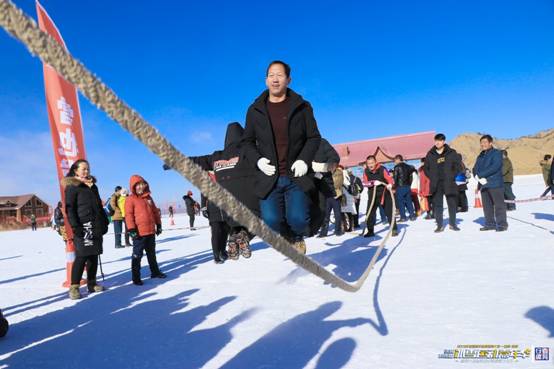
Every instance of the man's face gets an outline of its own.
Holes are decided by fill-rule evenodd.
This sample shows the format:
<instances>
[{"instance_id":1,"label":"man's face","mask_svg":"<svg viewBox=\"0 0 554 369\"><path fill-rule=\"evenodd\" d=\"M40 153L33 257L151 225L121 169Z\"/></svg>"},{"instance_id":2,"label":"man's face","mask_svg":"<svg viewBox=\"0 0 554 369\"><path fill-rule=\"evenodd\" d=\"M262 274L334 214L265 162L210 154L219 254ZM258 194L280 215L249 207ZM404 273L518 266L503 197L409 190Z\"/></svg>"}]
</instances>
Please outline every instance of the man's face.
<instances>
[{"instance_id":1,"label":"man's face","mask_svg":"<svg viewBox=\"0 0 554 369\"><path fill-rule=\"evenodd\" d=\"M490 149L492 147L492 143L487 139L483 139L479 141L481 142L480 143L481 149L485 151Z\"/></svg>"},{"instance_id":2,"label":"man's face","mask_svg":"<svg viewBox=\"0 0 554 369\"><path fill-rule=\"evenodd\" d=\"M437 150L441 150L444 146L445 145L445 141L443 140L435 140L435 147Z\"/></svg>"},{"instance_id":3,"label":"man's face","mask_svg":"<svg viewBox=\"0 0 554 369\"><path fill-rule=\"evenodd\" d=\"M370 170L374 170L376 165L376 163L375 159L368 159L366 162L367 166Z\"/></svg>"},{"instance_id":4,"label":"man's face","mask_svg":"<svg viewBox=\"0 0 554 369\"><path fill-rule=\"evenodd\" d=\"M286 92L289 84L291 80L286 74L284 66L282 64L276 63L271 66L268 71L266 78L266 85L271 95L279 97L283 96Z\"/></svg>"},{"instance_id":5,"label":"man's face","mask_svg":"<svg viewBox=\"0 0 554 369\"><path fill-rule=\"evenodd\" d=\"M396 165L402 162L400 159L396 158L397 159L394 159L395 166Z\"/></svg>"}]
</instances>

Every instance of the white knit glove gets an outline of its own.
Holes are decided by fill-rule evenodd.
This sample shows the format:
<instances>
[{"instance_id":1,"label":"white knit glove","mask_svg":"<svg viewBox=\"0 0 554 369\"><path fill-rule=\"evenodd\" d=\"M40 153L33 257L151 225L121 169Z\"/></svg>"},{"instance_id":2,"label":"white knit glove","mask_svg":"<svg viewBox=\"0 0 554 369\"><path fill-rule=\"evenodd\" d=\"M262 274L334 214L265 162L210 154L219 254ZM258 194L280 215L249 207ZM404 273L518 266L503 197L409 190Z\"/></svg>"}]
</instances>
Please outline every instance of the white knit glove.
<instances>
[{"instance_id":1,"label":"white knit glove","mask_svg":"<svg viewBox=\"0 0 554 369\"><path fill-rule=\"evenodd\" d=\"M486 185L488 181L487 180L486 178L479 178L478 181L481 185Z\"/></svg>"},{"instance_id":2,"label":"white knit glove","mask_svg":"<svg viewBox=\"0 0 554 369\"><path fill-rule=\"evenodd\" d=\"M374 180L373 183L374 186L379 186L384 185L384 183L378 180Z\"/></svg>"},{"instance_id":3,"label":"white knit glove","mask_svg":"<svg viewBox=\"0 0 554 369\"><path fill-rule=\"evenodd\" d=\"M263 157L258 160L257 165L260 170L265 174L268 176L271 176L275 174L276 170L275 166L269 164L270 160L264 157Z\"/></svg>"},{"instance_id":4,"label":"white knit glove","mask_svg":"<svg viewBox=\"0 0 554 369\"><path fill-rule=\"evenodd\" d=\"M323 163L317 162L313 161L315 162L312 162L312 168L315 173L321 173L328 172L329 170L328 165L327 163Z\"/></svg>"},{"instance_id":5,"label":"white knit glove","mask_svg":"<svg viewBox=\"0 0 554 369\"><path fill-rule=\"evenodd\" d=\"M391 185L393 184L388 183L390 184L386 184L386 188L389 190L391 190L393 186Z\"/></svg>"},{"instance_id":6,"label":"white knit glove","mask_svg":"<svg viewBox=\"0 0 554 369\"><path fill-rule=\"evenodd\" d=\"M293 163L291 169L294 173L294 177L299 177L303 176L308 172L308 168L307 164L303 161L302 160L298 160Z\"/></svg>"}]
</instances>

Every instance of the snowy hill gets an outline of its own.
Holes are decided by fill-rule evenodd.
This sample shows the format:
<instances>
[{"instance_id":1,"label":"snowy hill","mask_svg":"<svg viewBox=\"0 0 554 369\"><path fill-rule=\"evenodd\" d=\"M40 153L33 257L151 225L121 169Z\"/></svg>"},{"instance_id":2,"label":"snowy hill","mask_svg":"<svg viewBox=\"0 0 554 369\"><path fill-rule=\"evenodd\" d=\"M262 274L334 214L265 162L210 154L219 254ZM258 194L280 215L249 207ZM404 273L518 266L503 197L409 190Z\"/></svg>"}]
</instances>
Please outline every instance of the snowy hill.
<instances>
[{"instance_id":1,"label":"snowy hill","mask_svg":"<svg viewBox=\"0 0 554 369\"><path fill-rule=\"evenodd\" d=\"M517 211L509 213L510 231L480 233L478 229L483 215L480 208L459 215L461 232L433 233L434 222L421 219L400 225L400 235L390 241L361 292L348 293L329 286L303 271L258 239L253 240L254 253L251 259L217 265L212 262L209 229L203 218L198 231L180 229L189 221L185 216L177 218L177 225L173 229L167 223L157 245L160 268L169 275L167 280L144 279L145 285L140 287L130 284L130 249L113 249L113 235L106 236L102 260L108 291L86 297L76 302L69 300L61 284L65 277L64 245L58 235L49 229L0 233L0 305L11 324L9 335L0 340L0 368L304 368L487 368L495 365L488 363L463 363L450 359L439 359L438 355L459 345L496 344L519 345L520 349L551 346L554 329L554 298L551 293L554 279L554 201L519 204ZM349 281L357 280L372 256L379 241L348 235L308 240L308 255ZM517 176L514 190L518 198L537 197L543 190L541 176ZM516 368L552 367L552 362L539 363L527 358L508 361ZM378 225L379 236L384 236L386 228ZM149 275L143 258L143 277ZM473 196L470 190L467 195L473 205Z\"/></svg>"}]
</instances>

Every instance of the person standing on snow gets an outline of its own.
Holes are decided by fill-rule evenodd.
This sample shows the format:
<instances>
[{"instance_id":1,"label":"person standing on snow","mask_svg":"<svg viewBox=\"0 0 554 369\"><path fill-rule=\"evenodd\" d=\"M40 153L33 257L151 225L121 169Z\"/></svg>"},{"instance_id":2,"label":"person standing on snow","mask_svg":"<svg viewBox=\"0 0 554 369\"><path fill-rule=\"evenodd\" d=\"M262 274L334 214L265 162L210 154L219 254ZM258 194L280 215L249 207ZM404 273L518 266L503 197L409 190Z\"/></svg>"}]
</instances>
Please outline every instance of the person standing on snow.
<instances>
[{"instance_id":1,"label":"person standing on snow","mask_svg":"<svg viewBox=\"0 0 554 369\"><path fill-rule=\"evenodd\" d=\"M87 286L89 293L104 291L103 286L99 285L96 280L99 255L103 254L103 235L107 233L109 221L103 208L95 178L90 175L90 166L86 160L80 159L72 165L67 175L61 182L65 192L65 210L68 220L73 232L73 240L75 247L75 258L71 273L71 285L69 291L69 297L74 300L82 298L79 289L81 280L86 264L87 270Z\"/></svg>"},{"instance_id":2,"label":"person standing on snow","mask_svg":"<svg viewBox=\"0 0 554 369\"><path fill-rule=\"evenodd\" d=\"M323 220L320 228L318 238L326 237L328 232L331 211L334 212L335 219L341 219L340 201L338 201L333 177L333 173L336 171L340 158L338 154L331 144L325 139L321 137L320 145L314 157L312 164L312 168L314 172L314 182L316 187L321 195L320 203L323 214ZM335 234L340 235L342 230L340 226L335 226Z\"/></svg>"},{"instance_id":3,"label":"person standing on snow","mask_svg":"<svg viewBox=\"0 0 554 369\"><path fill-rule=\"evenodd\" d=\"M130 237L125 219L125 206L126 200L129 194L128 190L124 188L120 190L120 195L117 202L117 206L120 212L123 219L124 230L125 246L126 247L128 247L132 246L130 242Z\"/></svg>"},{"instance_id":4,"label":"person standing on snow","mask_svg":"<svg viewBox=\"0 0 554 369\"><path fill-rule=\"evenodd\" d=\"M67 242L67 235L65 227L65 222L64 218L63 211L62 212L63 205L61 201L59 201L55 210L54 211L54 222L56 229L58 233L62 238L64 242Z\"/></svg>"},{"instance_id":5,"label":"person standing on snow","mask_svg":"<svg viewBox=\"0 0 554 369\"><path fill-rule=\"evenodd\" d=\"M505 200L514 201L516 198L513 192L512 186L514 179L514 172L512 163L508 156L508 152L506 150L502 150L503 160L502 171L504 186L504 196ZM506 203L506 207L507 211L511 211L516 210L516 203Z\"/></svg>"},{"instance_id":6,"label":"person standing on snow","mask_svg":"<svg viewBox=\"0 0 554 369\"><path fill-rule=\"evenodd\" d=\"M124 248L121 243L121 236L123 232L123 221L124 219L118 204L121 194L122 186L116 186L114 192L110 198L109 203L110 208L113 213L111 216L114 228L115 240L115 248Z\"/></svg>"},{"instance_id":7,"label":"person standing on snow","mask_svg":"<svg viewBox=\"0 0 554 369\"><path fill-rule=\"evenodd\" d=\"M395 185L397 206L400 213L400 222L404 222L408 220L406 214L406 210L408 211L409 219L412 221L416 220L416 216L415 211L411 197L411 187L413 175L416 170L414 167L405 163L402 155L396 155L394 159L395 166L393 172L393 177Z\"/></svg>"},{"instance_id":8,"label":"person standing on snow","mask_svg":"<svg viewBox=\"0 0 554 369\"><path fill-rule=\"evenodd\" d=\"M469 210L469 206L466 192L468 189L467 185L469 177L471 179L471 173L466 167L462 160L461 164L462 166L462 171L456 175L456 183L458 187L457 208L457 212L466 212Z\"/></svg>"},{"instance_id":9,"label":"person standing on snow","mask_svg":"<svg viewBox=\"0 0 554 369\"><path fill-rule=\"evenodd\" d=\"M367 232L363 237L375 237L374 228L376 221L376 213L378 205L380 204L384 207L389 224L392 224L394 215L395 217L390 191L394 185L394 180L385 167L378 163L374 155L369 155L366 160L366 169L364 170L363 181L364 187L368 187L368 201L366 214L368 211L369 213L366 224ZM393 237L398 235L397 227L395 222L392 232ZM373 191L375 191L375 201L370 210L373 195Z\"/></svg>"},{"instance_id":10,"label":"person standing on snow","mask_svg":"<svg viewBox=\"0 0 554 369\"><path fill-rule=\"evenodd\" d=\"M426 175L430 180L430 193L432 194L433 210L437 226L434 233L438 233L444 231L443 220L443 197L446 197L449 216L449 228L455 231L459 231L456 221L458 187L455 180L458 173L462 171L461 156L453 149L445 143L446 139L445 135L440 133L435 136L435 144L428 153L425 159L424 171Z\"/></svg>"},{"instance_id":11,"label":"person standing on snow","mask_svg":"<svg viewBox=\"0 0 554 369\"><path fill-rule=\"evenodd\" d=\"M341 207L343 226L343 232L352 232L353 228L354 219L357 215L355 207L355 200L353 194L353 185L349 172L344 167L340 166L342 168L343 176L343 182L342 191L343 195L341 201Z\"/></svg>"},{"instance_id":12,"label":"person standing on snow","mask_svg":"<svg viewBox=\"0 0 554 369\"><path fill-rule=\"evenodd\" d=\"M432 206L432 198L430 190L430 180L425 173L425 158L421 158L421 165L418 170L419 176L419 188L418 193L421 199L420 203L422 211L426 211L426 215L424 219L428 220L433 219Z\"/></svg>"},{"instance_id":13,"label":"person standing on snow","mask_svg":"<svg viewBox=\"0 0 554 369\"><path fill-rule=\"evenodd\" d=\"M542 198L550 193L554 196L554 184L552 183L551 176L552 171L551 169L553 165L554 161L552 159L552 155L548 154L545 154L543 160L540 161L540 164L542 171L544 182L547 188L546 189L541 196Z\"/></svg>"},{"instance_id":14,"label":"person standing on snow","mask_svg":"<svg viewBox=\"0 0 554 369\"><path fill-rule=\"evenodd\" d=\"M184 197L183 195L183 199L185 203L186 207L187 215L189 216L189 220L190 230L192 230L193 231L197 229L194 227L195 217L196 212L199 207L198 203L193 199L193 193L190 189Z\"/></svg>"},{"instance_id":15,"label":"person standing on snow","mask_svg":"<svg viewBox=\"0 0 554 369\"><path fill-rule=\"evenodd\" d=\"M479 229L483 231L495 230L500 232L508 229L506 210L506 204L504 201L504 188L502 172L503 160L501 151L493 147L493 138L489 135L483 135L480 140L481 152L477 158L473 170L474 177L478 181L481 194L485 219L485 225Z\"/></svg>"},{"instance_id":16,"label":"person standing on snow","mask_svg":"<svg viewBox=\"0 0 554 369\"><path fill-rule=\"evenodd\" d=\"M162 233L162 227L160 213L152 198L148 183L140 175L133 175L130 179L130 184L131 194L127 199L125 203L125 221L127 225L128 231L133 241L132 266L131 264L132 276L132 282L136 285L143 285L141 278L141 260L145 250L151 273L151 278L159 278L163 279L167 276L160 271L157 261L155 248L156 244L155 238Z\"/></svg>"},{"instance_id":17,"label":"person standing on snow","mask_svg":"<svg viewBox=\"0 0 554 369\"><path fill-rule=\"evenodd\" d=\"M254 185L256 194L259 198L262 218L269 227L289 240L299 253L305 254L306 250L304 238L310 231L310 195L316 191L311 164L319 147L321 138L311 105L299 95L288 87L291 81L290 66L283 61L272 61L266 71L266 89L248 109L243 142L245 153L251 162L256 163L259 170L255 175Z\"/></svg>"}]
</instances>

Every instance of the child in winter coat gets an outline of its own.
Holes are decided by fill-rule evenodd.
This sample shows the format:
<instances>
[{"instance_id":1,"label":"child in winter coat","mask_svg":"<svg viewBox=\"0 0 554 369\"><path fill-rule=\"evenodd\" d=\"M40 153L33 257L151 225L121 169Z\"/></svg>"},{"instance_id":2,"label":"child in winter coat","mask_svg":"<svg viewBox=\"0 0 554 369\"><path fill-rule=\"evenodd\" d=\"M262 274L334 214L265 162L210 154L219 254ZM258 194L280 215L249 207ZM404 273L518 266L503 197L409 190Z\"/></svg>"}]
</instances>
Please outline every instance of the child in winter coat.
<instances>
[{"instance_id":1,"label":"child in winter coat","mask_svg":"<svg viewBox=\"0 0 554 369\"><path fill-rule=\"evenodd\" d=\"M135 285L143 285L140 271L143 252L146 251L148 261L151 273L151 278L166 278L166 275L160 271L156 258L155 245L155 236L162 234L161 216L151 196L148 183L139 175L133 175L130 180L130 185L131 195L126 198L125 205L125 220L129 234L133 240L132 269L132 280Z\"/></svg>"}]
</instances>

